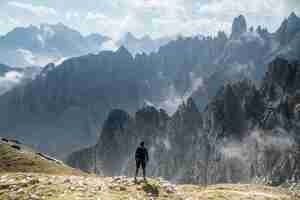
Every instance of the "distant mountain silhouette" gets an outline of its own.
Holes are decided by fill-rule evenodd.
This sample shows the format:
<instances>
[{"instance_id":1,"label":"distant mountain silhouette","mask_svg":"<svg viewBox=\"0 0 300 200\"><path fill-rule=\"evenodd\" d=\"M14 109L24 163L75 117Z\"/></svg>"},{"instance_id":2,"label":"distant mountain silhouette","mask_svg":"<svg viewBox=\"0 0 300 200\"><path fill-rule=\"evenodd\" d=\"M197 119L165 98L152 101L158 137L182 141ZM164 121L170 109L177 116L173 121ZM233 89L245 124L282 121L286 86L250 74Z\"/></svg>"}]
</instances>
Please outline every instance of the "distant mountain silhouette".
<instances>
[{"instance_id":1,"label":"distant mountain silhouette","mask_svg":"<svg viewBox=\"0 0 300 200\"><path fill-rule=\"evenodd\" d=\"M131 53L131 54L135 55L139 53L145 53L149 54L153 52L157 52L158 51L160 47L165 45L172 40L172 38L166 37L159 38L157 39L153 39L149 36L147 35L141 38L136 38L132 33L128 32L116 43L120 46L124 45L122 46L126 47Z\"/></svg>"},{"instance_id":2,"label":"distant mountain silhouette","mask_svg":"<svg viewBox=\"0 0 300 200\"><path fill-rule=\"evenodd\" d=\"M99 51L102 43L110 39L99 34L94 34L86 36L82 36L79 32L72 29L60 23L55 25L45 24L41 24L40 26L18 27L8 33L0 38L1 47L0 48L0 61L11 66L22 67L32 65L38 65L43 66L51 62L60 60L62 58L76 56Z\"/></svg>"}]
</instances>

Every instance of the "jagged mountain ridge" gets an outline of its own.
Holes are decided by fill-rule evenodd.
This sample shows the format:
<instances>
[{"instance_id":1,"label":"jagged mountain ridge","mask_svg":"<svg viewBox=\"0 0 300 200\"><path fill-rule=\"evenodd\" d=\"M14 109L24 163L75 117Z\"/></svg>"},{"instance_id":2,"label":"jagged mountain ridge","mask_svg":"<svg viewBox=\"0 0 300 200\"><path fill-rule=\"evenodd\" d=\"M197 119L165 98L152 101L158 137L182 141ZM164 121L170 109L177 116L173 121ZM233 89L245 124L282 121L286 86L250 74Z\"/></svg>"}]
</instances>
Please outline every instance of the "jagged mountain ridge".
<instances>
[{"instance_id":1,"label":"jagged mountain ridge","mask_svg":"<svg viewBox=\"0 0 300 200\"><path fill-rule=\"evenodd\" d=\"M13 66L21 67L25 67L33 65L45 66L47 63L54 62L60 64L64 59L72 57L84 55L90 53L96 53L100 51L104 48L105 50L106 43L114 43L111 38L97 33L94 33L84 36L79 32L61 23L56 24L40 24L39 26L17 27L0 38L1 44L0 51L1 53L0 62ZM141 38L137 38L130 33L127 33L123 38L115 42L114 46L124 46L134 55L144 53L150 54L152 52L156 52L162 46L167 44L172 39L167 37L163 38L153 39L148 36L145 36Z\"/></svg>"},{"instance_id":2,"label":"jagged mountain ridge","mask_svg":"<svg viewBox=\"0 0 300 200\"><path fill-rule=\"evenodd\" d=\"M44 66L50 62L58 61L64 58L69 58L67 57L77 56L99 51L102 43L110 39L99 34L92 34L87 36L83 36L78 32L60 23L54 25L46 24L41 24L40 26L18 27L8 33L0 38L1 45L0 50L1 53L0 62L5 63L12 66L23 67L34 65Z\"/></svg>"},{"instance_id":3,"label":"jagged mountain ridge","mask_svg":"<svg viewBox=\"0 0 300 200\"><path fill-rule=\"evenodd\" d=\"M134 58L123 46L117 52L104 51L95 55L88 55L67 60L59 66L48 65L36 79L23 87L17 88L9 92L0 98L1 106L9 115L1 116L2 121L0 129L5 133L11 132L17 137L47 152L54 153L70 152L83 146L91 144L97 137L99 128L111 108L122 108L133 112L147 100L157 103L164 101L170 87L174 87L179 94L184 92L191 83L191 73L198 63L207 62L213 55L207 49L201 55L204 59L197 58L197 53L209 43L213 44L217 40L200 40L196 38L189 38L171 42L160 49L158 53L148 55L144 54L138 55ZM49 147L50 143L41 142L47 137L53 138L52 132L57 133L57 137L64 137L56 142L58 146ZM71 141L68 139L71 129L74 134ZM182 68L188 65L190 69ZM207 64L207 71L211 70ZM178 60L173 60L175 55ZM12 124L18 123L17 127ZM24 131L31 134L24 134ZM60 151L58 145L62 147Z\"/></svg>"},{"instance_id":4,"label":"jagged mountain ridge","mask_svg":"<svg viewBox=\"0 0 300 200\"><path fill-rule=\"evenodd\" d=\"M93 171L96 167L100 175L133 175L134 158L133 157L136 146L140 141L145 141L149 149L150 155L150 163L148 167L148 173L152 176L161 176L172 181L202 183L239 182L248 182L257 177L265 178L276 184L286 180L299 180L300 176L299 149L300 139L298 135L299 105L299 99L296 95L299 89L299 63L291 63L283 59L277 59L269 65L261 87L257 88L251 81L244 81L228 84L220 89L213 101L209 103L204 113L200 113L192 99L183 104L174 115L170 117L161 110L157 110L153 107L146 107L138 112L132 117L124 111L112 111L105 123L97 145L72 154L67 161L71 166L78 167L84 170Z\"/></svg>"},{"instance_id":5,"label":"jagged mountain ridge","mask_svg":"<svg viewBox=\"0 0 300 200\"><path fill-rule=\"evenodd\" d=\"M220 57L215 60L216 64L222 66L210 76L204 78L203 85L196 90L193 95L196 102L200 108L204 108L207 104L214 96L219 88L225 83L229 83L233 81L239 81L248 78L246 79L256 80L256 84L259 84L266 70L266 66L277 57L281 57L290 60L300 60L299 48L300 34L299 30L300 24L300 18L295 15L293 12L287 19L285 19L279 28L275 33L271 33L266 29L259 26L255 29L252 27L247 30L247 23L244 16L240 16L234 19L234 22L232 26L232 34L230 38L226 43L223 51ZM283 38L287 38L286 42L282 42Z\"/></svg>"},{"instance_id":6,"label":"jagged mountain ridge","mask_svg":"<svg viewBox=\"0 0 300 200\"><path fill-rule=\"evenodd\" d=\"M157 52L161 46L163 46L170 42L173 39L170 37L165 37L154 39L153 40L150 36L146 35L141 38L139 38L135 37L132 33L129 32L125 34L117 43L118 46L123 46L129 50L132 55L140 54L144 53L149 54L153 52Z\"/></svg>"},{"instance_id":7,"label":"jagged mountain ridge","mask_svg":"<svg viewBox=\"0 0 300 200\"><path fill-rule=\"evenodd\" d=\"M4 114L0 116L1 121L0 128L3 135L11 134L44 151L62 157L71 152L94 143L98 137L103 122L111 109L116 108L124 109L129 112L134 112L143 105L146 100L162 107L171 104L173 113L181 100L192 95L201 111L215 95L218 89L225 82L237 81L246 78L257 80L264 70L263 64L270 53L271 40L276 40L275 36L263 29L259 28L255 31L244 32L244 28L237 39L230 39L222 31L215 37L195 37L185 38L181 37L161 47L157 53L145 54L137 54L134 58L123 46L116 52L107 51L69 59L58 66L48 65L38 78L26 85L9 92L0 98L0 107ZM56 146L49 141L55 140Z\"/></svg>"}]
</instances>

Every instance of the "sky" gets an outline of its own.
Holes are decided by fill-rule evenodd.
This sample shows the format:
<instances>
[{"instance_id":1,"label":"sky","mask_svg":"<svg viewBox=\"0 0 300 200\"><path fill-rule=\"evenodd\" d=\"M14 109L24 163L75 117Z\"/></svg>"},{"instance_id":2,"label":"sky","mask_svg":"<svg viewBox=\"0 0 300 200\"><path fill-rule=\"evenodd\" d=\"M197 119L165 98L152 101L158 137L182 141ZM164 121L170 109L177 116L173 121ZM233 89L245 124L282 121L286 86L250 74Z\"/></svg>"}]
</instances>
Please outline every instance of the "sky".
<instances>
[{"instance_id":1,"label":"sky","mask_svg":"<svg viewBox=\"0 0 300 200\"><path fill-rule=\"evenodd\" d=\"M178 34L189 35L201 34L206 35L214 35L217 31L223 30L229 34L232 22L234 17L243 14L246 18L249 26L256 26L261 25L269 29L270 32L275 31L283 20L293 11L300 16L300 0L194 0L0 0L0 34L2 35L18 26L38 25L42 23L46 23L55 24L60 22L75 29L80 31L84 35L97 32L117 39L127 32L131 32L139 38L147 34L155 38L165 36L173 36Z\"/></svg>"}]
</instances>

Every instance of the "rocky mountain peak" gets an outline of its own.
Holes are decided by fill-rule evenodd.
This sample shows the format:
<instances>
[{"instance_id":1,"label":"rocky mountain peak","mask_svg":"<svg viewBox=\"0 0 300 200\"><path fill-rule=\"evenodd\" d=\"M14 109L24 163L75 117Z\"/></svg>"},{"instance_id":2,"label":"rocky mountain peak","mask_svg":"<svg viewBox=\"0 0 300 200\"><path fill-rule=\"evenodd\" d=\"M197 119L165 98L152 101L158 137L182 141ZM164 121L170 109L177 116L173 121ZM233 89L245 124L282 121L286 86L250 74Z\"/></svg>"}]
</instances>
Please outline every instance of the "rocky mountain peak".
<instances>
[{"instance_id":1,"label":"rocky mountain peak","mask_svg":"<svg viewBox=\"0 0 300 200\"><path fill-rule=\"evenodd\" d=\"M192 98L188 98L188 99L186 103L186 108L189 110L198 110L196 105L193 99Z\"/></svg>"},{"instance_id":2,"label":"rocky mountain peak","mask_svg":"<svg viewBox=\"0 0 300 200\"><path fill-rule=\"evenodd\" d=\"M299 17L295 14L297 13L293 12L289 15L288 20L289 21L299 19Z\"/></svg>"},{"instance_id":3,"label":"rocky mountain peak","mask_svg":"<svg viewBox=\"0 0 300 200\"><path fill-rule=\"evenodd\" d=\"M178 109L175 113L173 117L173 121L175 121L176 125L178 125L182 122L186 123L190 127L198 128L202 126L202 118L201 113L198 108L193 99L192 98L188 98L186 102L184 102L180 105Z\"/></svg>"},{"instance_id":4,"label":"rocky mountain peak","mask_svg":"<svg viewBox=\"0 0 300 200\"><path fill-rule=\"evenodd\" d=\"M103 130L108 131L113 131L118 129L122 129L126 123L130 120L130 115L126 112L120 109L113 109L109 114L107 119L104 123Z\"/></svg>"},{"instance_id":5,"label":"rocky mountain peak","mask_svg":"<svg viewBox=\"0 0 300 200\"><path fill-rule=\"evenodd\" d=\"M300 18L293 12L288 18L284 20L280 27L277 31L276 33L281 45L285 45L292 40L297 33L299 33L300 29Z\"/></svg>"},{"instance_id":6,"label":"rocky mountain peak","mask_svg":"<svg viewBox=\"0 0 300 200\"><path fill-rule=\"evenodd\" d=\"M276 58L275 60L268 65L268 70L265 77L262 85L264 93L268 95L271 99L280 97L283 93L289 93L298 89L300 89L299 88L298 84L300 80L300 76L299 63L298 61L289 61L282 58Z\"/></svg>"},{"instance_id":7,"label":"rocky mountain peak","mask_svg":"<svg viewBox=\"0 0 300 200\"><path fill-rule=\"evenodd\" d=\"M131 32L127 32L122 39L122 41L126 43L127 42L132 42L137 40L137 39Z\"/></svg>"},{"instance_id":8,"label":"rocky mountain peak","mask_svg":"<svg viewBox=\"0 0 300 200\"><path fill-rule=\"evenodd\" d=\"M116 52L116 53L122 57L132 58L132 55L131 54L126 47L122 45Z\"/></svg>"},{"instance_id":9,"label":"rocky mountain peak","mask_svg":"<svg viewBox=\"0 0 300 200\"><path fill-rule=\"evenodd\" d=\"M242 34L247 31L247 23L245 17L242 15L239 16L235 18L234 19L232 26L232 30L231 37L232 39L236 39Z\"/></svg>"},{"instance_id":10,"label":"rocky mountain peak","mask_svg":"<svg viewBox=\"0 0 300 200\"><path fill-rule=\"evenodd\" d=\"M227 40L228 39L226 33L223 31L219 31L217 35L217 39L218 38L222 40Z\"/></svg>"},{"instance_id":11,"label":"rocky mountain peak","mask_svg":"<svg viewBox=\"0 0 300 200\"><path fill-rule=\"evenodd\" d=\"M152 106L146 106L136 112L135 116L137 124L145 124L157 127L159 126L169 118L165 111L161 109L159 110Z\"/></svg>"},{"instance_id":12,"label":"rocky mountain peak","mask_svg":"<svg viewBox=\"0 0 300 200\"><path fill-rule=\"evenodd\" d=\"M54 63L50 63L46 65L42 70L40 74L40 75L44 76L49 72L55 69L55 64Z\"/></svg>"}]
</instances>

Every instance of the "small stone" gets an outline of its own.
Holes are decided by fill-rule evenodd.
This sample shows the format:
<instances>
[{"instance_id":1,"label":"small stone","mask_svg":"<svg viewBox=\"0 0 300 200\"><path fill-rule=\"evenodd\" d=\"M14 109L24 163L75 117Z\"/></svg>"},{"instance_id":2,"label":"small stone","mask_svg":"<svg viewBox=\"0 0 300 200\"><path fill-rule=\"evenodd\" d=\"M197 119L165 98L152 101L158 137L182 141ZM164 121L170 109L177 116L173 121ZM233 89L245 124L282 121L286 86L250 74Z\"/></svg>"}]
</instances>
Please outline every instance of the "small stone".
<instances>
[{"instance_id":1,"label":"small stone","mask_svg":"<svg viewBox=\"0 0 300 200\"><path fill-rule=\"evenodd\" d=\"M71 183L71 180L68 178L64 180L64 183Z\"/></svg>"}]
</instances>

